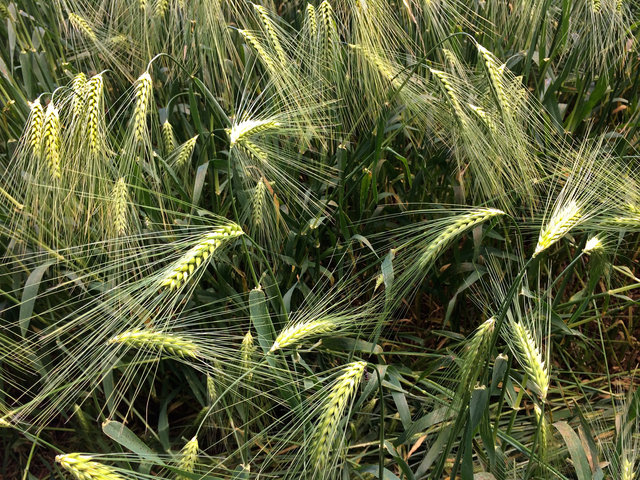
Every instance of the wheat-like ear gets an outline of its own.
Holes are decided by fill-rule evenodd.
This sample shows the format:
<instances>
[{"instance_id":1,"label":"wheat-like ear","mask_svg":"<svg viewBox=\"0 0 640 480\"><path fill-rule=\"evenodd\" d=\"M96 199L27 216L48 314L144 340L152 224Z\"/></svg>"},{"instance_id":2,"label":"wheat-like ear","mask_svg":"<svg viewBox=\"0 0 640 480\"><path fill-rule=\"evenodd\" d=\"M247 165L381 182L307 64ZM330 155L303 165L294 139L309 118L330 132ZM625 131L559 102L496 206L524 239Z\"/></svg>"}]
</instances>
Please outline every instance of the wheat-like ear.
<instances>
[{"instance_id":1,"label":"wheat-like ear","mask_svg":"<svg viewBox=\"0 0 640 480\"><path fill-rule=\"evenodd\" d=\"M571 230L581 219L582 213L580 208L575 200L570 200L561 208L560 208L552 215L547 224L540 232L538 241L533 256L535 257L547 249L559 240Z\"/></svg>"},{"instance_id":2,"label":"wheat-like ear","mask_svg":"<svg viewBox=\"0 0 640 480\"><path fill-rule=\"evenodd\" d=\"M456 114L456 118L462 128L466 125L466 116L454 87L453 86L449 77L445 72L431 68L428 69L439 82L445 94L448 101Z\"/></svg>"},{"instance_id":3,"label":"wheat-like ear","mask_svg":"<svg viewBox=\"0 0 640 480\"><path fill-rule=\"evenodd\" d=\"M462 357L463 359L460 376L460 388L470 390L475 384L479 368L484 364L485 356L488 352L495 325L495 318L491 317L481 324L473 335L471 339L465 347L465 352Z\"/></svg>"},{"instance_id":4,"label":"wheat-like ear","mask_svg":"<svg viewBox=\"0 0 640 480\"><path fill-rule=\"evenodd\" d=\"M94 31L88 22L83 18L79 15L75 13L70 13L68 18L71 24L75 29L79 31L88 38L93 41L97 41L97 37Z\"/></svg>"},{"instance_id":5,"label":"wheat-like ear","mask_svg":"<svg viewBox=\"0 0 640 480\"><path fill-rule=\"evenodd\" d=\"M191 440L187 442L181 451L179 460L177 466L182 472L193 473L198 459L198 451L199 447L197 437L195 435ZM180 480L189 480L189 478L178 474L177 479Z\"/></svg>"},{"instance_id":6,"label":"wheat-like ear","mask_svg":"<svg viewBox=\"0 0 640 480\"><path fill-rule=\"evenodd\" d=\"M164 17L169 5L169 0L157 0L155 6L154 11L154 15L159 18L160 18Z\"/></svg>"},{"instance_id":7,"label":"wheat-like ear","mask_svg":"<svg viewBox=\"0 0 640 480\"><path fill-rule=\"evenodd\" d=\"M192 154L195 147L196 142L198 138L198 134L192 138L188 140L179 147L179 151L176 157L175 164L177 167L181 167L187 163L190 159Z\"/></svg>"},{"instance_id":8,"label":"wheat-like ear","mask_svg":"<svg viewBox=\"0 0 640 480\"><path fill-rule=\"evenodd\" d=\"M171 125L167 119L162 126L162 132L165 151L168 154L172 153L176 148L177 145L172 125Z\"/></svg>"},{"instance_id":9,"label":"wheat-like ear","mask_svg":"<svg viewBox=\"0 0 640 480\"><path fill-rule=\"evenodd\" d=\"M343 372L329 392L326 404L323 408L311 446L311 457L314 467L320 471L327 465L327 461L334 449L334 445L340 422L348 405L350 400L354 394L367 365L364 361L356 361L346 366L343 370Z\"/></svg>"},{"instance_id":10,"label":"wheat-like ear","mask_svg":"<svg viewBox=\"0 0 640 480\"><path fill-rule=\"evenodd\" d=\"M201 266L225 241L239 236L243 234L242 228L235 224L230 224L215 229L201 238L198 243L185 254L173 265L168 270L163 276L161 282L161 286L173 289L178 288L187 281L197 268Z\"/></svg>"},{"instance_id":11,"label":"wheat-like ear","mask_svg":"<svg viewBox=\"0 0 640 480\"><path fill-rule=\"evenodd\" d=\"M92 77L86 85L87 105L87 114L86 118L87 126L87 134L89 145L90 153L94 155L102 151L103 148L99 122L103 120L103 78L101 73Z\"/></svg>"},{"instance_id":12,"label":"wheat-like ear","mask_svg":"<svg viewBox=\"0 0 640 480\"><path fill-rule=\"evenodd\" d=\"M548 369L540 351L533 337L527 328L520 322L514 321L510 323L512 330L513 337L520 363L529 377L534 382L534 387L543 403L546 399L550 382Z\"/></svg>"},{"instance_id":13,"label":"wheat-like ear","mask_svg":"<svg viewBox=\"0 0 640 480\"><path fill-rule=\"evenodd\" d=\"M134 138L137 142L141 142L146 138L148 109L152 99L152 80L148 72L144 72L137 80L135 88L135 105L133 115L133 132Z\"/></svg>"},{"instance_id":14,"label":"wheat-like ear","mask_svg":"<svg viewBox=\"0 0 640 480\"><path fill-rule=\"evenodd\" d=\"M314 38L317 34L318 29L317 26L317 20L315 7L311 3L307 3L306 10L306 20L309 30L309 34Z\"/></svg>"},{"instance_id":15,"label":"wheat-like ear","mask_svg":"<svg viewBox=\"0 0 640 480\"><path fill-rule=\"evenodd\" d=\"M27 139L27 143L32 153L39 156L44 127L45 111L39 99L34 100L36 101L30 103L30 114L25 137Z\"/></svg>"},{"instance_id":16,"label":"wheat-like ear","mask_svg":"<svg viewBox=\"0 0 640 480\"><path fill-rule=\"evenodd\" d=\"M247 30L243 29L239 29L238 31L253 49L257 52L258 56L265 64L268 69L272 72L278 71L278 67L274 60L265 49L261 42L259 41L253 33Z\"/></svg>"},{"instance_id":17,"label":"wheat-like ear","mask_svg":"<svg viewBox=\"0 0 640 480\"><path fill-rule=\"evenodd\" d=\"M328 0L323 0L323 2L319 5L318 10L321 20L322 18L323 27L328 38L332 40L338 39L338 34L334 11L331 4Z\"/></svg>"},{"instance_id":18,"label":"wheat-like ear","mask_svg":"<svg viewBox=\"0 0 640 480\"><path fill-rule=\"evenodd\" d=\"M252 4L257 11L262 24L280 61L281 65L286 65L288 60L280 41L272 20L267 11L263 6L256 4Z\"/></svg>"},{"instance_id":19,"label":"wheat-like ear","mask_svg":"<svg viewBox=\"0 0 640 480\"><path fill-rule=\"evenodd\" d=\"M477 48L487 72L492 89L503 114L510 112L510 101L505 89L503 75L504 77L504 65L500 66L498 64L490 52L486 48L479 44L477 44Z\"/></svg>"},{"instance_id":20,"label":"wheat-like ear","mask_svg":"<svg viewBox=\"0 0 640 480\"><path fill-rule=\"evenodd\" d=\"M472 104L467 104L470 110L474 112L494 135L499 133L498 123L497 125L496 121L491 116L491 115L484 110L482 108Z\"/></svg>"},{"instance_id":21,"label":"wheat-like ear","mask_svg":"<svg viewBox=\"0 0 640 480\"><path fill-rule=\"evenodd\" d=\"M87 85L87 79L84 73L81 72L75 75L71 84L71 88L73 95L71 102L71 110L75 118L79 118L82 114L84 107L85 97Z\"/></svg>"},{"instance_id":22,"label":"wheat-like ear","mask_svg":"<svg viewBox=\"0 0 640 480\"><path fill-rule=\"evenodd\" d=\"M78 480L127 480L110 467L101 463L95 461L92 457L76 453L57 455L55 459L62 467L70 473Z\"/></svg>"},{"instance_id":23,"label":"wheat-like ear","mask_svg":"<svg viewBox=\"0 0 640 480\"><path fill-rule=\"evenodd\" d=\"M299 343L306 338L327 333L332 331L337 327L336 323L330 320L321 319L298 323L284 329L276 338L270 350L270 353L295 345Z\"/></svg>"},{"instance_id":24,"label":"wheat-like ear","mask_svg":"<svg viewBox=\"0 0 640 480\"><path fill-rule=\"evenodd\" d=\"M51 178L58 181L61 177L60 156L61 133L59 115L57 110L51 101L47 109L44 120L43 133L43 151L44 159L47 164Z\"/></svg>"},{"instance_id":25,"label":"wheat-like ear","mask_svg":"<svg viewBox=\"0 0 640 480\"><path fill-rule=\"evenodd\" d=\"M243 338L241 345L241 353L242 365L244 370L249 370L251 367L253 355L256 350L256 345L255 347L253 336L249 330Z\"/></svg>"},{"instance_id":26,"label":"wheat-like ear","mask_svg":"<svg viewBox=\"0 0 640 480\"><path fill-rule=\"evenodd\" d=\"M417 261L421 268L425 268L456 238L465 231L490 219L505 214L501 210L489 208L481 208L459 216L459 218L445 229L432 241L425 248L420 255Z\"/></svg>"},{"instance_id":27,"label":"wheat-like ear","mask_svg":"<svg viewBox=\"0 0 640 480\"><path fill-rule=\"evenodd\" d=\"M626 453L623 453L623 457L621 461L621 476L622 474L621 480L634 480L636 472L634 466L633 462L629 459Z\"/></svg>"},{"instance_id":28,"label":"wheat-like ear","mask_svg":"<svg viewBox=\"0 0 640 480\"><path fill-rule=\"evenodd\" d=\"M247 120L234 125L232 128L227 130L230 140L230 148L234 148L235 145L245 143L250 140L251 137L257 134L270 130L276 129L282 125L279 122L267 119L268 120Z\"/></svg>"},{"instance_id":29,"label":"wheat-like ear","mask_svg":"<svg viewBox=\"0 0 640 480\"><path fill-rule=\"evenodd\" d=\"M214 379L211 375L207 374L206 381L207 398L209 405L213 405L218 399L218 394Z\"/></svg>"},{"instance_id":30,"label":"wheat-like ear","mask_svg":"<svg viewBox=\"0 0 640 480\"><path fill-rule=\"evenodd\" d=\"M117 236L122 236L126 234L128 225L128 201L129 203L128 189L125 181L123 177L119 178L113 187L111 201L112 206L111 211L111 219Z\"/></svg>"},{"instance_id":31,"label":"wheat-like ear","mask_svg":"<svg viewBox=\"0 0 640 480\"><path fill-rule=\"evenodd\" d=\"M604 245L601 239L597 235L589 238L587 241L583 250L583 253L587 254L598 253L602 253L604 250Z\"/></svg>"},{"instance_id":32,"label":"wheat-like ear","mask_svg":"<svg viewBox=\"0 0 640 480\"><path fill-rule=\"evenodd\" d=\"M150 329L134 329L117 335L108 340L108 344L122 344L140 349L145 348L161 351L166 351L171 355L183 358L187 357L194 358L198 357L198 351L197 347L193 342L178 335L175 335Z\"/></svg>"}]
</instances>

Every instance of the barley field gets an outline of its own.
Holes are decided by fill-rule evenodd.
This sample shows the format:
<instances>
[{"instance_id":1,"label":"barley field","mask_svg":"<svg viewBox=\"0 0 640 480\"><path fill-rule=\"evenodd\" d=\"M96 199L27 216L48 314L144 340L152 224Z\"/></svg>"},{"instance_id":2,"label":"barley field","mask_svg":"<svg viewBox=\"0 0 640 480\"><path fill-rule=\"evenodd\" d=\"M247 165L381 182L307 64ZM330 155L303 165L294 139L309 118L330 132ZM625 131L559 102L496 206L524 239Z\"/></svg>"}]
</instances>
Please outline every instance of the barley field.
<instances>
[{"instance_id":1,"label":"barley field","mask_svg":"<svg viewBox=\"0 0 640 480\"><path fill-rule=\"evenodd\" d=\"M0 479L146 480L403 480L640 479L640 213L640 2L636 0L111 0L0 0L0 413Z\"/></svg>"}]
</instances>

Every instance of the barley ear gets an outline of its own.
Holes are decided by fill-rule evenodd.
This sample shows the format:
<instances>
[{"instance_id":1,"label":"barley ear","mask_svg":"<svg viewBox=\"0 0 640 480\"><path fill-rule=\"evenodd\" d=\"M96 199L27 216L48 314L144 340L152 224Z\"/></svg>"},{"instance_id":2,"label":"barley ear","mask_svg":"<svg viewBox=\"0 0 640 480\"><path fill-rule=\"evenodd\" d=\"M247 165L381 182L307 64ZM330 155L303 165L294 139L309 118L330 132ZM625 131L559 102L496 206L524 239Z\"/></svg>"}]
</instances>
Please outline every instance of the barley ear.
<instances>
[{"instance_id":1,"label":"barley ear","mask_svg":"<svg viewBox=\"0 0 640 480\"><path fill-rule=\"evenodd\" d=\"M133 131L134 139L138 142L142 142L146 137L147 123L147 117L148 111L152 98L152 80L148 72L144 72L137 80L135 88L135 105L133 115Z\"/></svg>"},{"instance_id":2,"label":"barley ear","mask_svg":"<svg viewBox=\"0 0 640 480\"><path fill-rule=\"evenodd\" d=\"M58 181L61 177L60 154L61 135L60 128L60 122L58 112L52 102L50 102L45 115L43 130L43 149L44 159L47 164L51 178Z\"/></svg>"},{"instance_id":3,"label":"barley ear","mask_svg":"<svg viewBox=\"0 0 640 480\"><path fill-rule=\"evenodd\" d=\"M87 124L87 135L91 154L95 155L102 150L102 145L100 127L99 123L103 117L103 76L99 74L92 77L86 86L87 104L87 116L86 120Z\"/></svg>"},{"instance_id":4,"label":"barley ear","mask_svg":"<svg viewBox=\"0 0 640 480\"><path fill-rule=\"evenodd\" d=\"M362 361L356 361L346 366L329 393L326 403L319 419L313 440L311 444L311 457L313 465L317 470L321 470L327 466L328 459L335 448L335 444L340 422L349 403L358 386L367 364Z\"/></svg>"},{"instance_id":5,"label":"barley ear","mask_svg":"<svg viewBox=\"0 0 640 480\"><path fill-rule=\"evenodd\" d=\"M88 22L83 18L79 15L75 13L70 13L68 18L72 26L88 38L93 41L97 41L97 37L94 31Z\"/></svg>"},{"instance_id":6,"label":"barley ear","mask_svg":"<svg viewBox=\"0 0 640 480\"><path fill-rule=\"evenodd\" d=\"M30 114L25 137L27 139L27 143L30 149L34 154L38 155L40 154L40 150L44 127L45 111L39 99L34 100L36 101L30 103Z\"/></svg>"},{"instance_id":7,"label":"barley ear","mask_svg":"<svg viewBox=\"0 0 640 480\"><path fill-rule=\"evenodd\" d=\"M305 339L309 337L326 333L332 331L337 327L336 323L330 320L311 320L313 321L301 322L284 329L276 338L269 352L269 353L298 344Z\"/></svg>"},{"instance_id":8,"label":"barley ear","mask_svg":"<svg viewBox=\"0 0 640 480\"><path fill-rule=\"evenodd\" d=\"M198 457L198 448L199 448L197 436L194 436L191 440L187 442L181 451L179 460L177 466L181 471L189 473L194 473L195 467ZM178 474L176 477L179 480L189 480L189 478Z\"/></svg>"},{"instance_id":9,"label":"barley ear","mask_svg":"<svg viewBox=\"0 0 640 480\"><path fill-rule=\"evenodd\" d=\"M454 222L445 229L433 240L427 245L419 257L417 261L421 269L428 267L435 258L459 235L465 231L490 219L504 214L502 210L487 208L481 208L459 216Z\"/></svg>"},{"instance_id":10,"label":"barley ear","mask_svg":"<svg viewBox=\"0 0 640 480\"><path fill-rule=\"evenodd\" d=\"M481 324L477 329L465 347L465 352L462 356L463 360L460 376L460 388L468 390L472 388L476 381L478 373L484 362L486 356L489 352L490 341L495 328L495 317L491 317Z\"/></svg>"},{"instance_id":11,"label":"barley ear","mask_svg":"<svg viewBox=\"0 0 640 480\"><path fill-rule=\"evenodd\" d=\"M203 265L220 246L230 239L237 237L243 234L242 228L235 224L229 225L217 228L202 237L194 247L193 247L169 268L161 280L161 287L168 287L171 289L177 289L185 283L201 265Z\"/></svg>"},{"instance_id":12,"label":"barley ear","mask_svg":"<svg viewBox=\"0 0 640 480\"><path fill-rule=\"evenodd\" d=\"M550 382L548 370L538 347L533 337L527 328L521 322L512 322L511 324L516 348L520 363L529 377L534 382L534 389L538 394L543 403L546 399Z\"/></svg>"},{"instance_id":13,"label":"barley ear","mask_svg":"<svg viewBox=\"0 0 640 480\"><path fill-rule=\"evenodd\" d=\"M198 138L198 134L192 138L188 140L183 144L179 147L179 151L176 157L175 163L177 167L181 167L187 163L190 159L192 154L195 147L196 142Z\"/></svg>"},{"instance_id":14,"label":"barley ear","mask_svg":"<svg viewBox=\"0 0 640 480\"><path fill-rule=\"evenodd\" d=\"M87 79L85 73L79 72L74 78L71 85L71 89L73 93L73 96L71 102L71 109L73 114L76 118L80 117L84 108L84 104L87 84Z\"/></svg>"},{"instance_id":15,"label":"barley ear","mask_svg":"<svg viewBox=\"0 0 640 480\"><path fill-rule=\"evenodd\" d=\"M266 9L262 6L257 4L252 4L257 11L262 24L270 39L274 49L275 50L281 64L283 65L287 65L287 58L283 49L277 33L274 27L273 21L270 17Z\"/></svg>"},{"instance_id":16,"label":"barley ear","mask_svg":"<svg viewBox=\"0 0 640 480\"><path fill-rule=\"evenodd\" d=\"M115 184L112 191L111 204L111 211L112 223L117 236L123 236L126 234L128 225L128 204L129 200L128 195L128 189L123 177L121 177Z\"/></svg>"},{"instance_id":17,"label":"barley ear","mask_svg":"<svg viewBox=\"0 0 640 480\"><path fill-rule=\"evenodd\" d=\"M227 131L230 138L230 148L248 141L255 135L270 130L276 129L281 125L279 122L272 120L248 120L237 124Z\"/></svg>"},{"instance_id":18,"label":"barley ear","mask_svg":"<svg viewBox=\"0 0 640 480\"><path fill-rule=\"evenodd\" d=\"M256 351L256 345L255 347L253 336L249 330L243 338L241 345L241 354L242 366L243 370L247 371L251 369L254 352Z\"/></svg>"},{"instance_id":19,"label":"barley ear","mask_svg":"<svg viewBox=\"0 0 640 480\"><path fill-rule=\"evenodd\" d=\"M538 255L547 249L567 234L582 218L582 213L580 208L576 202L572 200L564 206L556 211L552 216L545 227L540 231L539 238L533 256L534 257Z\"/></svg>"},{"instance_id":20,"label":"barley ear","mask_svg":"<svg viewBox=\"0 0 640 480\"><path fill-rule=\"evenodd\" d=\"M73 475L78 480L125 480L124 477L115 472L115 470L108 466L93 460L93 458L89 456L76 453L57 455L55 459L63 468Z\"/></svg>"},{"instance_id":21,"label":"barley ear","mask_svg":"<svg viewBox=\"0 0 640 480\"><path fill-rule=\"evenodd\" d=\"M309 28L309 34L314 38L317 34L317 20L315 7L311 3L307 3L306 10L306 16L307 24Z\"/></svg>"},{"instance_id":22,"label":"barley ear","mask_svg":"<svg viewBox=\"0 0 640 480\"><path fill-rule=\"evenodd\" d=\"M263 225L263 210L265 202L266 186L263 179L261 178L256 185L251 199L252 213L253 224L258 227Z\"/></svg>"},{"instance_id":23,"label":"barley ear","mask_svg":"<svg viewBox=\"0 0 640 480\"><path fill-rule=\"evenodd\" d=\"M184 358L196 358L198 354L197 346L192 342L180 336L149 329L136 329L124 332L113 337L107 342L110 344L121 344L140 349L146 348L166 352L173 356Z\"/></svg>"},{"instance_id":24,"label":"barley ear","mask_svg":"<svg viewBox=\"0 0 640 480\"><path fill-rule=\"evenodd\" d=\"M444 92L449 103L455 114L457 121L461 127L465 127L467 122L465 113L458 99L458 96L451 82L449 75L442 71L430 68L428 69L439 82Z\"/></svg>"},{"instance_id":25,"label":"barley ear","mask_svg":"<svg viewBox=\"0 0 640 480\"><path fill-rule=\"evenodd\" d=\"M162 128L162 132L164 145L166 153L170 154L176 149L177 145L172 125L167 121L163 122Z\"/></svg>"},{"instance_id":26,"label":"barley ear","mask_svg":"<svg viewBox=\"0 0 640 480\"><path fill-rule=\"evenodd\" d=\"M160 18L164 17L169 5L169 0L157 0L155 5L154 12L155 17Z\"/></svg>"}]
</instances>

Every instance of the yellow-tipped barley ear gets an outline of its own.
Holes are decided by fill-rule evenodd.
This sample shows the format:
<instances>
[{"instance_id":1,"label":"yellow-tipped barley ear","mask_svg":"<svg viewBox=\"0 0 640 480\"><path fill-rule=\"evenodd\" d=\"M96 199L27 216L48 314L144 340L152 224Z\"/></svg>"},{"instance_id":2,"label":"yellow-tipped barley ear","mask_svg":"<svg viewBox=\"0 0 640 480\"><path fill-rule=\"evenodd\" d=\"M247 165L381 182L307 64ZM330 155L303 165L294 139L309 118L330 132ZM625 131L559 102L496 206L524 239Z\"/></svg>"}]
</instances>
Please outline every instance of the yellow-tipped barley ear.
<instances>
[{"instance_id":1,"label":"yellow-tipped barley ear","mask_svg":"<svg viewBox=\"0 0 640 480\"><path fill-rule=\"evenodd\" d=\"M534 257L538 255L547 249L563 237L579 222L582 217L581 209L576 202L572 200L563 207L553 214L548 223L540 232L538 241L533 256Z\"/></svg>"},{"instance_id":2,"label":"yellow-tipped barley ear","mask_svg":"<svg viewBox=\"0 0 640 480\"><path fill-rule=\"evenodd\" d=\"M309 27L309 32L312 37L315 37L317 33L317 21L315 7L311 3L307 3L306 10L306 16Z\"/></svg>"},{"instance_id":3,"label":"yellow-tipped barley ear","mask_svg":"<svg viewBox=\"0 0 640 480\"><path fill-rule=\"evenodd\" d=\"M189 278L189 270L191 265L195 265L196 268L203 264L225 241L239 236L244 233L239 225L231 224L222 227L218 227L201 238L199 242L180 258L169 270L161 281L161 286L165 287L167 286L171 289L176 289L183 285Z\"/></svg>"},{"instance_id":4,"label":"yellow-tipped barley ear","mask_svg":"<svg viewBox=\"0 0 640 480\"><path fill-rule=\"evenodd\" d=\"M177 146L173 129L172 125L167 121L163 122L162 128L163 140L165 149L167 153L171 153L175 150Z\"/></svg>"},{"instance_id":5,"label":"yellow-tipped barley ear","mask_svg":"<svg viewBox=\"0 0 640 480\"><path fill-rule=\"evenodd\" d=\"M230 129L226 130L230 138L230 147L232 148L237 144L248 140L255 135L272 129L276 129L281 125L279 122L271 120L248 120L235 125Z\"/></svg>"},{"instance_id":6,"label":"yellow-tipped barley ear","mask_svg":"<svg viewBox=\"0 0 640 480\"><path fill-rule=\"evenodd\" d=\"M319 470L325 467L330 454L333 450L337 431L340 421L349 402L356 389L365 370L367 363L362 361L357 361L347 365L329 393L325 407L319 419L316 432L311 447L311 455L314 466Z\"/></svg>"},{"instance_id":7,"label":"yellow-tipped barley ear","mask_svg":"<svg viewBox=\"0 0 640 480\"><path fill-rule=\"evenodd\" d=\"M169 5L169 0L157 0L155 5L154 14L157 17L164 17Z\"/></svg>"},{"instance_id":8,"label":"yellow-tipped barley ear","mask_svg":"<svg viewBox=\"0 0 640 480\"><path fill-rule=\"evenodd\" d=\"M515 342L515 344L520 355L520 362L525 371L533 382L540 399L544 402L546 399L550 382L549 375L547 368L540 352L533 337L527 328L522 324L518 322L513 322L512 325Z\"/></svg>"},{"instance_id":9,"label":"yellow-tipped barley ear","mask_svg":"<svg viewBox=\"0 0 640 480\"><path fill-rule=\"evenodd\" d=\"M76 453L57 455L55 459L63 468L73 475L78 480L125 480L125 477L121 476L111 467L95 461L91 456L83 455Z\"/></svg>"},{"instance_id":10,"label":"yellow-tipped barley ear","mask_svg":"<svg viewBox=\"0 0 640 480\"><path fill-rule=\"evenodd\" d=\"M137 80L135 90L135 104L133 118L134 139L138 142L144 141L147 126L146 122L148 110L152 97L152 80L148 72L144 72Z\"/></svg>"},{"instance_id":11,"label":"yellow-tipped barley ear","mask_svg":"<svg viewBox=\"0 0 640 480\"><path fill-rule=\"evenodd\" d=\"M115 227L115 231L118 236L122 236L127 232L128 216L128 189L123 177L120 177L114 186L112 193L112 220Z\"/></svg>"},{"instance_id":12,"label":"yellow-tipped barley ear","mask_svg":"<svg viewBox=\"0 0 640 480\"><path fill-rule=\"evenodd\" d=\"M26 134L27 142L32 152L39 154L40 152L40 148L43 135L45 112L43 107L38 98L35 101L30 103L30 117Z\"/></svg>"},{"instance_id":13,"label":"yellow-tipped barley ear","mask_svg":"<svg viewBox=\"0 0 640 480\"><path fill-rule=\"evenodd\" d=\"M196 142L198 138L198 134L192 138L186 141L180 148L180 150L176 158L176 166L180 167L187 163L191 156L195 147Z\"/></svg>"},{"instance_id":14,"label":"yellow-tipped barley ear","mask_svg":"<svg viewBox=\"0 0 640 480\"><path fill-rule=\"evenodd\" d=\"M198 451L199 447L197 437L195 435L191 440L187 442L181 451L179 460L177 466L181 471L189 473L194 473L198 457ZM178 480L188 480L188 477L177 475Z\"/></svg>"},{"instance_id":15,"label":"yellow-tipped barley ear","mask_svg":"<svg viewBox=\"0 0 640 480\"><path fill-rule=\"evenodd\" d=\"M191 341L180 336L148 329L136 329L124 332L113 337L108 342L108 344L122 344L137 348L147 348L167 352L171 355L183 358L187 357L194 358L198 357L198 350L196 345Z\"/></svg>"},{"instance_id":16,"label":"yellow-tipped barley ear","mask_svg":"<svg viewBox=\"0 0 640 480\"><path fill-rule=\"evenodd\" d=\"M44 159L49 169L50 176L55 180L59 180L61 176L60 157L60 145L61 141L60 136L60 122L58 112L52 102L50 102L45 115L43 131L43 149Z\"/></svg>"},{"instance_id":17,"label":"yellow-tipped barley ear","mask_svg":"<svg viewBox=\"0 0 640 480\"><path fill-rule=\"evenodd\" d=\"M77 118L81 115L84 108L85 97L87 85L87 79L85 73L79 72L74 78L72 82L71 87L73 94L71 105L71 109L75 117Z\"/></svg>"},{"instance_id":18,"label":"yellow-tipped barley ear","mask_svg":"<svg viewBox=\"0 0 640 480\"><path fill-rule=\"evenodd\" d=\"M421 254L418 260L421 267L426 267L449 245L452 240L465 231L487 220L495 217L505 215L502 210L490 208L482 208L474 210L469 213L462 215L433 240L429 243Z\"/></svg>"},{"instance_id":19,"label":"yellow-tipped barley ear","mask_svg":"<svg viewBox=\"0 0 640 480\"><path fill-rule=\"evenodd\" d=\"M269 353L298 344L300 342L308 337L330 332L337 327L336 323L330 320L313 320L311 321L298 323L287 328L280 333L276 338L269 352Z\"/></svg>"},{"instance_id":20,"label":"yellow-tipped barley ear","mask_svg":"<svg viewBox=\"0 0 640 480\"><path fill-rule=\"evenodd\" d=\"M87 101L87 134L91 154L97 154L101 149L101 144L99 127L99 123L103 115L102 110L103 86L103 78L101 73L92 77L86 85Z\"/></svg>"},{"instance_id":21,"label":"yellow-tipped barley ear","mask_svg":"<svg viewBox=\"0 0 640 480\"><path fill-rule=\"evenodd\" d=\"M80 31L84 35L92 41L96 41L97 39L95 32L87 21L76 13L70 13L68 18L70 22L76 30Z\"/></svg>"}]
</instances>

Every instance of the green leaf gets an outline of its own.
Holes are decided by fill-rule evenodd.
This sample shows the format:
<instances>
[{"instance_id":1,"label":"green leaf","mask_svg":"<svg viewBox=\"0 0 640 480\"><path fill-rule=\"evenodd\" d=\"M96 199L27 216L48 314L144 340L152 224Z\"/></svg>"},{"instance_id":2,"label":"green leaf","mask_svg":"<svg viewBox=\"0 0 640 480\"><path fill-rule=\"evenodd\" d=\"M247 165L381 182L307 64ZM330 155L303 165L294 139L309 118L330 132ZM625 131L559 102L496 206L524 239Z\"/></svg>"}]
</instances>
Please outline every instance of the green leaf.
<instances>
[{"instance_id":1,"label":"green leaf","mask_svg":"<svg viewBox=\"0 0 640 480\"><path fill-rule=\"evenodd\" d=\"M249 304L251 321L258 335L258 343L265 354L269 354L268 353L275 340L275 330L270 316L268 311L266 298L263 290L259 289L253 289L249 295Z\"/></svg>"},{"instance_id":2,"label":"green leaf","mask_svg":"<svg viewBox=\"0 0 640 480\"><path fill-rule=\"evenodd\" d=\"M367 465L362 467L359 471L361 473L367 473L371 474L375 476L375 478L379 478L379 469L378 465ZM390 471L384 467L383 476L383 480L400 480L400 478Z\"/></svg>"},{"instance_id":3,"label":"green leaf","mask_svg":"<svg viewBox=\"0 0 640 480\"><path fill-rule=\"evenodd\" d=\"M31 320L40 284L43 276L49 267L57 262L53 260L41 265L35 268L28 277L23 290L19 314L19 324L22 336L25 336Z\"/></svg>"},{"instance_id":4,"label":"green leaf","mask_svg":"<svg viewBox=\"0 0 640 480\"><path fill-rule=\"evenodd\" d=\"M141 459L149 460L156 464L162 465L164 463L157 454L133 433L130 429L120 422L116 421L108 420L103 423L102 427L103 433L116 442L132 452L135 453L141 457Z\"/></svg>"},{"instance_id":5,"label":"green leaf","mask_svg":"<svg viewBox=\"0 0 640 480\"><path fill-rule=\"evenodd\" d=\"M559 421L553 424L562 436L568 448L578 480L592 480L592 472L587 457L582 444L578 436L566 421Z\"/></svg>"}]
</instances>

